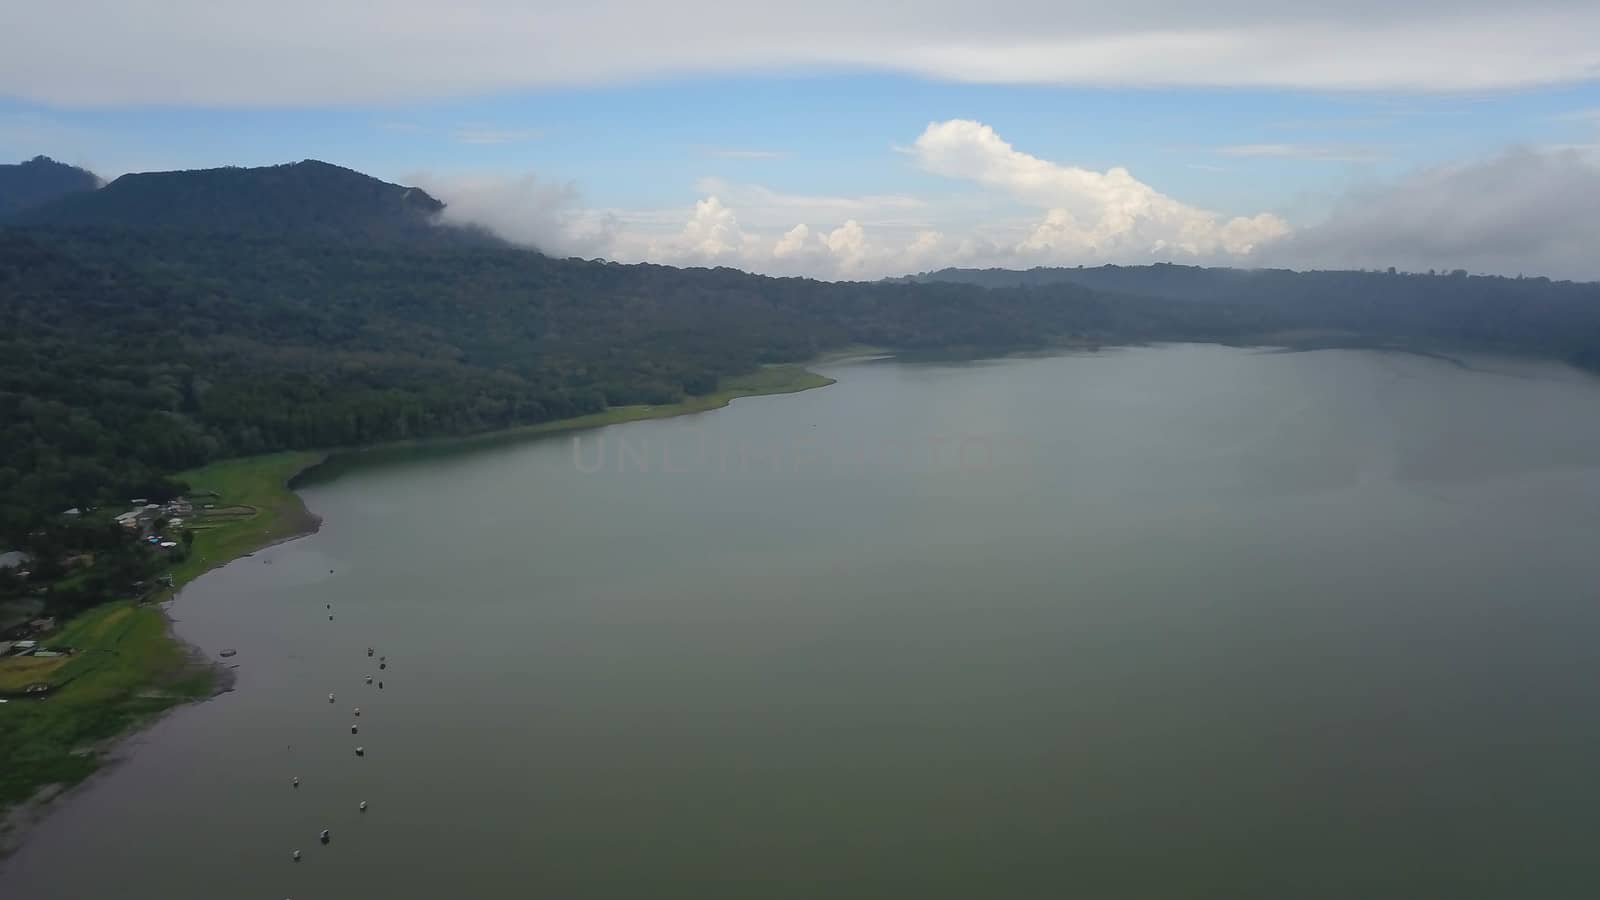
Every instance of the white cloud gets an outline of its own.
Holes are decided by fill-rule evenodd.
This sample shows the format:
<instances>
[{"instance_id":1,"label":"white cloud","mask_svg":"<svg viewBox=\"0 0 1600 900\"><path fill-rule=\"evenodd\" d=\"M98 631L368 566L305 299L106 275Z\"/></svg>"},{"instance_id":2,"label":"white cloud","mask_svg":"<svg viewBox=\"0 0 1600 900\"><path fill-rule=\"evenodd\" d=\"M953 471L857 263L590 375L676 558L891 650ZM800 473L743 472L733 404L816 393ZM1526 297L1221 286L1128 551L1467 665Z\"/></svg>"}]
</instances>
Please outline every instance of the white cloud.
<instances>
[{"instance_id":1,"label":"white cloud","mask_svg":"<svg viewBox=\"0 0 1600 900\"><path fill-rule=\"evenodd\" d=\"M909 151L922 168L967 181L989 194L989 204L971 204L961 195L935 202L904 194L848 195L795 194L716 178L701 178L693 187L702 198L687 213L664 210L584 210L574 187L530 177L515 180L418 178L419 184L445 201L450 221L479 223L510 239L559 255L571 254L687 265L728 265L761 272L837 279L874 278L955 264L1023 265L1166 259L1240 261L1259 243L1285 233L1287 226L1271 214L1227 219L1169 198L1120 169L1098 172L1047 161L1015 150L986 125L961 119L930 125ZM1022 219L995 215L996 207L1034 209Z\"/></svg>"},{"instance_id":2,"label":"white cloud","mask_svg":"<svg viewBox=\"0 0 1600 900\"><path fill-rule=\"evenodd\" d=\"M1216 153L1229 157L1286 159L1333 162L1374 162L1385 158L1382 153L1368 148L1286 143L1257 143L1228 145L1217 148Z\"/></svg>"},{"instance_id":3,"label":"white cloud","mask_svg":"<svg viewBox=\"0 0 1600 900\"><path fill-rule=\"evenodd\" d=\"M1397 267L1410 270L1466 268L1470 271L1503 274L1538 274L1583 280L1600 278L1600 256L1595 249L1600 228L1600 154L1518 148L1486 160L1425 168L1391 183L1371 186L1349 193L1325 221L1306 228L1262 252L1263 262L1299 267Z\"/></svg>"},{"instance_id":4,"label":"white cloud","mask_svg":"<svg viewBox=\"0 0 1600 900\"><path fill-rule=\"evenodd\" d=\"M978 121L954 120L930 125L909 149L912 160L931 172L979 185L999 207L1032 209L1028 217L1014 217L963 202L887 194L860 196L799 195L707 177L694 185L703 197L688 210L586 210L574 186L530 177L509 180L416 178L416 182L447 202L451 221L480 223L511 239L552 253L685 265L725 265L771 274L840 279L868 279L951 266L1026 266L1173 261L1225 265L1281 265L1302 268L1435 268L1587 279L1600 278L1593 236L1600 233L1600 155L1521 148L1486 160L1429 168L1349 192L1324 221L1295 229L1271 213L1227 218L1168 197L1121 168L1097 171L1039 158L1020 151Z\"/></svg>"},{"instance_id":5,"label":"white cloud","mask_svg":"<svg viewBox=\"0 0 1600 900\"><path fill-rule=\"evenodd\" d=\"M1288 233L1288 223L1269 213L1224 220L1217 214L1184 204L1137 180L1126 168L1116 167L1102 172L1041 159L1015 149L988 126L968 119L930 124L913 146L913 153L923 167L938 174L971 180L1006 193L1020 202L1048 210L1045 218L1019 247L1029 255L1076 257L1074 261L1246 255L1257 245Z\"/></svg>"},{"instance_id":6,"label":"white cloud","mask_svg":"<svg viewBox=\"0 0 1600 900\"><path fill-rule=\"evenodd\" d=\"M9 17L0 34L0 93L52 104L336 105L481 94L552 85L593 84L677 74L843 67L898 71L936 79L1004 83L1255 86L1337 89L1477 90L1588 80L1600 74L1600 6L1588 0L1527 0L1512 7L1494 0L1352 0L1339 4L1289 4L1264 0L1127 0L1114 4L1074 0L927 0L914 4L864 4L854 0L814 0L806 5L685 0L587 0L583 3L488 0L386 0L381 9L347 0L170 0L156 4L120 0L57 0Z\"/></svg>"},{"instance_id":7,"label":"white cloud","mask_svg":"<svg viewBox=\"0 0 1600 900\"><path fill-rule=\"evenodd\" d=\"M612 247L618 259L638 259L684 265L723 265L778 275L804 275L834 279L878 277L886 273L880 269L893 252L870 244L864 226L850 219L830 230L817 231L802 222L775 236L746 232L737 214L716 195L697 201L688 220L677 233L661 237L624 236Z\"/></svg>"},{"instance_id":8,"label":"white cloud","mask_svg":"<svg viewBox=\"0 0 1600 900\"><path fill-rule=\"evenodd\" d=\"M846 277L850 277L861 274L868 257L869 251L865 229L854 219L847 221L823 237L822 242L836 261L840 274Z\"/></svg>"},{"instance_id":9,"label":"white cloud","mask_svg":"<svg viewBox=\"0 0 1600 900\"><path fill-rule=\"evenodd\" d=\"M678 235L670 239L651 243L648 257L653 260L671 260L676 262L738 266L752 258L757 239L744 233L733 210L728 208L715 196L710 196L696 203L693 214Z\"/></svg>"},{"instance_id":10,"label":"white cloud","mask_svg":"<svg viewBox=\"0 0 1600 900\"><path fill-rule=\"evenodd\" d=\"M444 176L423 172L402 179L447 202L443 220L449 224L483 226L506 240L536 248L555 257L576 256L590 257L608 255L617 240L618 222L610 213L583 208L579 189L571 182L551 182L532 175L510 178L489 175L467 176Z\"/></svg>"},{"instance_id":11,"label":"white cloud","mask_svg":"<svg viewBox=\"0 0 1600 900\"><path fill-rule=\"evenodd\" d=\"M780 260L792 258L804 251L810 238L810 231L809 226L802 224L797 224L780 238L773 249L773 256Z\"/></svg>"}]
</instances>

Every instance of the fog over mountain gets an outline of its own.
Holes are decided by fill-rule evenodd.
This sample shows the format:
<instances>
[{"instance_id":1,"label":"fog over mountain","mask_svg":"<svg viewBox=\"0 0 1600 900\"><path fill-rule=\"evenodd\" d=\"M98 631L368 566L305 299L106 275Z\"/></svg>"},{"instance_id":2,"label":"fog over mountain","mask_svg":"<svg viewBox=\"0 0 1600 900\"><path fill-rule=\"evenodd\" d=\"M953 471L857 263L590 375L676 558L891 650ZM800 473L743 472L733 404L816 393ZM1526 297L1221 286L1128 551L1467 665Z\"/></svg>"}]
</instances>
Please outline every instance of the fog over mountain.
<instances>
[{"instance_id":1,"label":"fog over mountain","mask_svg":"<svg viewBox=\"0 0 1600 900\"><path fill-rule=\"evenodd\" d=\"M1295 267L1345 268L1397 266L1404 269L1465 268L1475 272L1513 275L1523 273L1582 280L1600 280L1600 169L1595 152L1572 148L1545 150L1518 147L1486 160L1425 168L1396 183L1355 190L1345 196L1326 220L1292 233L1261 251L1262 263Z\"/></svg>"},{"instance_id":2,"label":"fog over mountain","mask_svg":"<svg viewBox=\"0 0 1600 900\"><path fill-rule=\"evenodd\" d=\"M482 225L506 239L554 254L688 265L727 265L761 273L839 279L890 277L946 266L1014 267L1172 262L1246 267L1456 269L1488 274L1539 274L1577 280L1600 280L1600 203L1600 152L1586 147L1512 147L1490 158L1419 168L1396 177L1349 188L1316 220L1294 224L1272 211L1228 217L1168 196L1123 167L1100 171L1039 158L1011 145L993 128L970 119L931 123L905 151L924 171L964 184L1017 211L1003 224L971 221L963 207L901 195L838 197L792 195L716 179L701 180L706 197L677 214L589 208L579 186L527 175L516 178L415 176L449 204L448 219Z\"/></svg>"}]
</instances>

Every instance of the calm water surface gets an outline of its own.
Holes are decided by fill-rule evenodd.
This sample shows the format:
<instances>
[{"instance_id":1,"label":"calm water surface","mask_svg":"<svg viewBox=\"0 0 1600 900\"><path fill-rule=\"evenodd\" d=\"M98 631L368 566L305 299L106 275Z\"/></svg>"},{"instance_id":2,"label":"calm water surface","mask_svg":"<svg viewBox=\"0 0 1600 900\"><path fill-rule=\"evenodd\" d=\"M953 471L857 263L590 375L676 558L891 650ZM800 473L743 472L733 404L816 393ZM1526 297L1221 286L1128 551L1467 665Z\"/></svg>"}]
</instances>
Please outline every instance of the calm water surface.
<instances>
[{"instance_id":1,"label":"calm water surface","mask_svg":"<svg viewBox=\"0 0 1600 900\"><path fill-rule=\"evenodd\" d=\"M1468 369L1425 358L1359 352L1285 353L1183 346L968 364L853 363L830 368L838 385L797 395L741 400L722 412L356 470L304 491L324 530L228 566L187 588L174 608L181 634L211 652L237 647L237 691L175 714L138 739L130 759L65 802L0 873L8 898L318 898L1590 898L1600 883L1600 385L1561 367L1499 362Z\"/></svg>"}]
</instances>

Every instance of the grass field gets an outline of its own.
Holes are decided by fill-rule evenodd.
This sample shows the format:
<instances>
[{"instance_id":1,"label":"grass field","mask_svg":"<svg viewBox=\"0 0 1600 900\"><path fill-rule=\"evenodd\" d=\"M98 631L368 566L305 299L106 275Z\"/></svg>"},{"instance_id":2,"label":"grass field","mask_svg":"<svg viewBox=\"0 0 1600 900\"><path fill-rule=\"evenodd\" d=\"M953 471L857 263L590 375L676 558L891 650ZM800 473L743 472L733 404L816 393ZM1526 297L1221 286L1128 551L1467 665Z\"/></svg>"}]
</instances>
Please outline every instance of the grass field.
<instances>
[{"instance_id":1,"label":"grass field","mask_svg":"<svg viewBox=\"0 0 1600 900\"><path fill-rule=\"evenodd\" d=\"M185 648L169 635L166 619L158 608L119 602L103 605L72 620L46 643L77 648L73 657L37 661L52 664L47 667L31 666L4 676L29 683L42 680L56 687L46 700L13 699L0 708L0 809L26 800L44 784L74 784L94 771L105 742L177 703L209 695L214 683L214 670L190 657Z\"/></svg>"},{"instance_id":2,"label":"grass field","mask_svg":"<svg viewBox=\"0 0 1600 900\"><path fill-rule=\"evenodd\" d=\"M311 530L316 520L287 484L298 473L321 460L325 454L313 452L289 452L217 462L198 469L178 473L176 477L188 483L193 491L209 491L216 498L197 498L197 515L188 523L196 535L188 557L173 568L172 575L177 589L207 571L260 548ZM204 503L213 503L216 509L210 511L199 508Z\"/></svg>"},{"instance_id":3,"label":"grass field","mask_svg":"<svg viewBox=\"0 0 1600 900\"><path fill-rule=\"evenodd\" d=\"M101 605L75 618L41 642L47 646L75 648L73 656L40 659L31 657L0 659L0 694L19 692L34 683L47 683L54 688L44 699L17 697L0 706L0 812L29 799L43 786L75 784L95 770L110 740L177 704L210 695L218 673L207 661L196 658L171 633L160 607L119 601ZM216 492L214 514L194 517L195 540L190 556L171 570L177 589L206 571L259 548L309 530L316 521L286 484L294 474L323 458L318 453L285 453L223 462L179 475L195 489ZM0 853L10 842L0 832Z\"/></svg>"}]
</instances>

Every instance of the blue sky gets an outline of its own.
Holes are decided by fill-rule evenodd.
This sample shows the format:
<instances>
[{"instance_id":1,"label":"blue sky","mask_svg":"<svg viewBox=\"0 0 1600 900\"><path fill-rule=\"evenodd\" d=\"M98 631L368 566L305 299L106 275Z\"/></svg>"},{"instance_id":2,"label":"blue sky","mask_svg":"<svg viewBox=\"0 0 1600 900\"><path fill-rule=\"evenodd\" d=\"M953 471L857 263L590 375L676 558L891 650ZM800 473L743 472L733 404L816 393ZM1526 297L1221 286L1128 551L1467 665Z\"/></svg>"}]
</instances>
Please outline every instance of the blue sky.
<instances>
[{"instance_id":1,"label":"blue sky","mask_svg":"<svg viewBox=\"0 0 1600 900\"><path fill-rule=\"evenodd\" d=\"M1352 264L1304 237L1369 198L1497 164L1517 148L1557 160L1572 190L1588 189L1600 142L1600 52L1566 32L1600 20L1583 5L1544 1L1502 23L1491 4L1416 5L1414 17L1369 11L1298 19L1238 0L1213 23L1170 9L1174 29L1153 34L1112 15L1082 35L1083 6L1056 3L1019 10L1046 17L1041 48L1032 27L1001 28L962 5L934 1L916 23L889 15L855 27L805 20L814 40L787 42L788 19L733 20L689 2L660 29L682 29L687 63L633 31L606 32L606 15L649 17L657 7L615 0L579 5L397 0L388 38L340 19L351 4L313 4L324 32L225 27L253 4L220 2L184 10L187 0L143 8L71 0L85 17L122 17L167 46L86 45L79 60L62 45L72 17L43 9L0 41L0 160L44 153L113 177L123 172L324 159L392 180L421 184L451 203L452 211L554 252L724 264L835 277L870 277L924 264L1047 264L1164 258L1199 262ZM1556 260L1536 251L1526 264L1578 268L1583 260ZM1439 266L1474 263L1442 242ZM1539 200L1507 196L1508 209L1525 215ZM1302 259L1285 248L1318 245L1327 258ZM1419 249L1441 244L1437 235L1406 235ZM217 58L244 61L203 76ZM1488 253L1484 268L1517 265ZM800 224L788 255L775 249ZM930 137L930 125L965 124ZM1018 2L986 5L996 17Z\"/></svg>"},{"instance_id":2,"label":"blue sky","mask_svg":"<svg viewBox=\"0 0 1600 900\"><path fill-rule=\"evenodd\" d=\"M109 178L130 171L276 163L318 157L393 180L419 172L536 172L578 182L594 204L611 207L692 203L696 180L709 176L760 182L788 192L886 193L946 188L897 152L931 122L967 117L992 125L1012 143L1038 156L1099 169L1121 164L1170 193L1227 213L1271 209L1290 212L1351 181L1382 178L1428 163L1484 156L1511 144L1547 145L1595 143L1597 125L1576 114L1600 106L1600 83L1473 94L1332 93L1278 90L1130 89L948 84L896 74L674 78L648 84L535 90L420 104L365 105L346 108L58 108L11 98L0 99L0 158L21 158L41 152L92 168ZM1236 156L1226 149L1260 145L1260 156Z\"/></svg>"}]
</instances>

